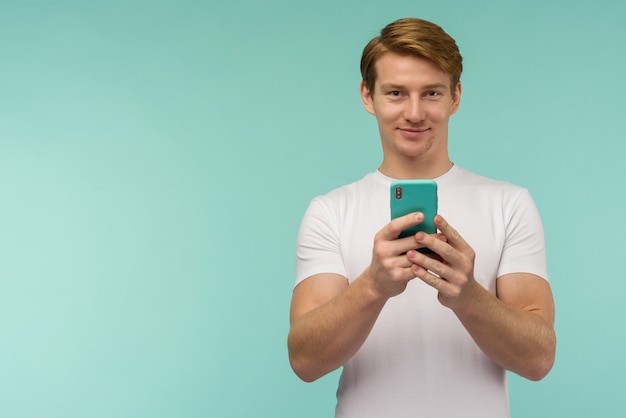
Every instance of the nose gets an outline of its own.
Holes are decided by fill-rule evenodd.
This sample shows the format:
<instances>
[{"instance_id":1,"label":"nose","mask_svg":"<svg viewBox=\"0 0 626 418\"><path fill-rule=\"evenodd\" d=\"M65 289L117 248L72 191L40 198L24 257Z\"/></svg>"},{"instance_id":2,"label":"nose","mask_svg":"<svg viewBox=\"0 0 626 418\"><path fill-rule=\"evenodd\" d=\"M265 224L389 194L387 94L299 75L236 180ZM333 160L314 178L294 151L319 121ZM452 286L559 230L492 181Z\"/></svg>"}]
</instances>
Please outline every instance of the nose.
<instances>
[{"instance_id":1,"label":"nose","mask_svg":"<svg viewBox=\"0 0 626 418\"><path fill-rule=\"evenodd\" d=\"M412 123L417 123L425 119L423 104L419 102L421 101L419 97L413 97L406 101L405 113L404 116L406 120Z\"/></svg>"}]
</instances>

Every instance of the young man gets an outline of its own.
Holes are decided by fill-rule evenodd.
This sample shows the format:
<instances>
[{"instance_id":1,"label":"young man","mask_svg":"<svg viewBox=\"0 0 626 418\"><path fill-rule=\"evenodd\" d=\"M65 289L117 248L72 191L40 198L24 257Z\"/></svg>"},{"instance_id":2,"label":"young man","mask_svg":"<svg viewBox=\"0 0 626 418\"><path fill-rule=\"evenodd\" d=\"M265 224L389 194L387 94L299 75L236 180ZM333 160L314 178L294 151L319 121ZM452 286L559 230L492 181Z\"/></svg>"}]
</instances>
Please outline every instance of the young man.
<instances>
[{"instance_id":1,"label":"young man","mask_svg":"<svg viewBox=\"0 0 626 418\"><path fill-rule=\"evenodd\" d=\"M448 120L460 107L462 59L454 40L435 24L420 19L401 19L390 24L365 47L361 63L363 81L360 88L364 108L377 118L384 156L378 170L351 184L314 199L307 210L299 232L297 248L297 276L291 306L291 328L288 339L290 362L298 377L309 382L343 366L337 397L336 417L348 418L389 417L461 417L500 418L509 416L506 369L532 380L540 380L550 371L555 357L554 305L547 277L543 231L538 212L528 192L518 186L481 177L453 164L448 155ZM393 179L434 179L438 185L439 213L434 220L440 233L397 238L401 230L424 221L423 213L414 213L390 221L389 188ZM435 255L421 253L419 248L429 248Z\"/></svg>"}]
</instances>

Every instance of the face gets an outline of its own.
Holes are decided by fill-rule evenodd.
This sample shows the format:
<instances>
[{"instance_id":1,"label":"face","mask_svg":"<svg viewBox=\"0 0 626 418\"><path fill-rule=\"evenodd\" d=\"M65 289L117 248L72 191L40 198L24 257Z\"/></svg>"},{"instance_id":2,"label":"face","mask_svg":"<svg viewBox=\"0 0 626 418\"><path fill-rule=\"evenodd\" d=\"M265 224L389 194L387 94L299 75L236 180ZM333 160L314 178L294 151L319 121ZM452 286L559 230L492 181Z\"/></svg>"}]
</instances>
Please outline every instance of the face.
<instances>
[{"instance_id":1,"label":"face","mask_svg":"<svg viewBox=\"0 0 626 418\"><path fill-rule=\"evenodd\" d=\"M449 117L457 111L461 93L460 83L451 91L451 77L428 59L400 55L393 53L385 53L376 63L377 76L373 94L362 82L361 94L365 109L376 117L378 124L383 147L384 159L383 165L396 166L408 163L418 162L431 165L444 160L449 163L447 146Z\"/></svg>"}]
</instances>

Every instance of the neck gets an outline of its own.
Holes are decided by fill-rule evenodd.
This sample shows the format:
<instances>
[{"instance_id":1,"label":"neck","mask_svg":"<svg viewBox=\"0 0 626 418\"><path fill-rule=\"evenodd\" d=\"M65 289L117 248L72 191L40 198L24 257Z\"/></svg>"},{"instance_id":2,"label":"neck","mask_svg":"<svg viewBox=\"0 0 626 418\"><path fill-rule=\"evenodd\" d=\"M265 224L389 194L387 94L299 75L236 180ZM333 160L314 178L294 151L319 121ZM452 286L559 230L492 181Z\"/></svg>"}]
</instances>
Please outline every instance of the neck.
<instances>
[{"instance_id":1,"label":"neck","mask_svg":"<svg viewBox=\"0 0 626 418\"><path fill-rule=\"evenodd\" d=\"M430 161L428 162L416 160L402 161L396 161L392 162L385 159L383 161L379 168L379 171L386 176L397 179L433 179L439 177L444 174L452 168L453 162L447 157L439 161Z\"/></svg>"}]
</instances>

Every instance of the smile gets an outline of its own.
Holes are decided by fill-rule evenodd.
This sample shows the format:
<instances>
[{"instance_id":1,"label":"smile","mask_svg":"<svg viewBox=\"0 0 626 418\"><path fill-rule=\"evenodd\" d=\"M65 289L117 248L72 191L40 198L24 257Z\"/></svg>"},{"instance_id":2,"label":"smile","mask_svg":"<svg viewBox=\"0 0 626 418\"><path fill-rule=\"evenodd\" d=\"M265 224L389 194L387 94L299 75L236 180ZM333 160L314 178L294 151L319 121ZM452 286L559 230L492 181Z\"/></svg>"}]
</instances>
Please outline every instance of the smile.
<instances>
[{"instance_id":1,"label":"smile","mask_svg":"<svg viewBox=\"0 0 626 418\"><path fill-rule=\"evenodd\" d=\"M413 128L398 128L398 129L403 135L407 136L416 137L421 135L430 130L430 128L419 128L421 129Z\"/></svg>"}]
</instances>

